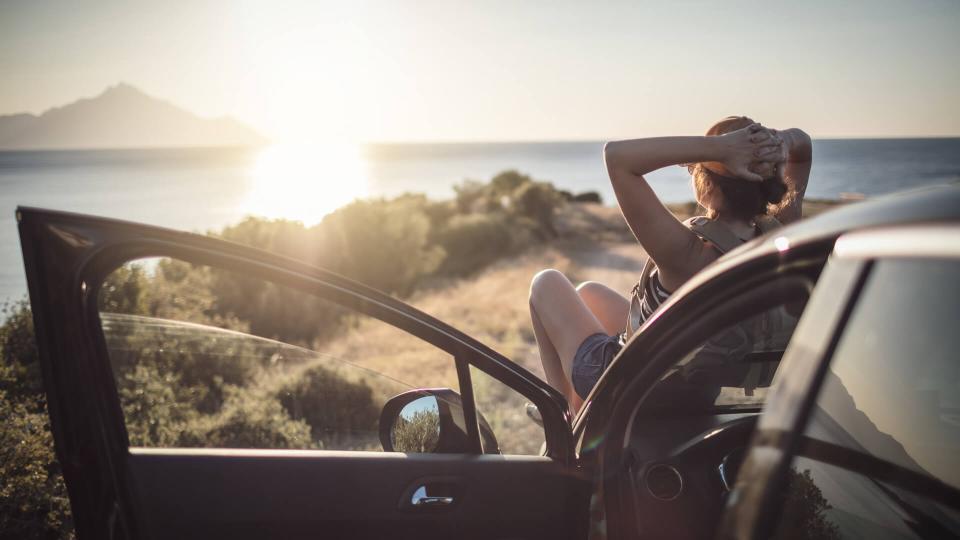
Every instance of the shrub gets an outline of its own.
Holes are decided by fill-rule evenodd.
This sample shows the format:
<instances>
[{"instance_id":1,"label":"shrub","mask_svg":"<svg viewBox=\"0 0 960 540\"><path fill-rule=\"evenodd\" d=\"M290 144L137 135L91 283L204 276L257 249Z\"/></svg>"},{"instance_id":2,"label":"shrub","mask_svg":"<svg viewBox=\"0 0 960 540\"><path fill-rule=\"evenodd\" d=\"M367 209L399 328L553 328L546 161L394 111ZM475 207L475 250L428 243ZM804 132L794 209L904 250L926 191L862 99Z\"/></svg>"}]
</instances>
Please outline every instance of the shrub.
<instances>
[{"instance_id":1,"label":"shrub","mask_svg":"<svg viewBox=\"0 0 960 540\"><path fill-rule=\"evenodd\" d=\"M191 393L202 394L206 391L202 387L192 388L183 388L179 375L174 373L161 374L154 365L137 365L129 372L123 375L118 382L118 389L129 439L131 445L153 447L176 446L184 432L188 430L190 423L198 418L196 403L202 398L190 396Z\"/></svg>"},{"instance_id":2,"label":"shrub","mask_svg":"<svg viewBox=\"0 0 960 540\"><path fill-rule=\"evenodd\" d=\"M481 182L474 180L466 180L461 183L454 186L455 197L455 201L457 209L460 214L469 214L475 212L483 212L489 210L489 190L487 185ZM499 202L497 206L499 209Z\"/></svg>"},{"instance_id":3,"label":"shrub","mask_svg":"<svg viewBox=\"0 0 960 540\"><path fill-rule=\"evenodd\" d=\"M134 265L124 265L110 273L102 285L98 297L99 308L101 312L109 312L140 315L148 313L147 298L147 292L151 285L142 267Z\"/></svg>"},{"instance_id":4,"label":"shrub","mask_svg":"<svg viewBox=\"0 0 960 540\"><path fill-rule=\"evenodd\" d=\"M511 229L504 215L474 214L465 216L459 215L450 220L447 226L437 234L436 241L446 253L446 257L438 270L439 274L458 276L464 276L484 267L512 251L514 247L512 241Z\"/></svg>"},{"instance_id":5,"label":"shrub","mask_svg":"<svg viewBox=\"0 0 960 540\"><path fill-rule=\"evenodd\" d=\"M275 398L258 391L247 391L234 387L228 387L226 400L220 413L212 418L197 420L188 432L183 435L179 442L180 446L223 448L307 449L314 447L309 426L301 420L294 420Z\"/></svg>"},{"instance_id":6,"label":"shrub","mask_svg":"<svg viewBox=\"0 0 960 540\"><path fill-rule=\"evenodd\" d=\"M218 235L222 238L297 259L308 260L313 258L315 251L315 243L309 230L301 222L285 220L272 220L253 217L247 217L238 224L224 228Z\"/></svg>"},{"instance_id":7,"label":"shrub","mask_svg":"<svg viewBox=\"0 0 960 540\"><path fill-rule=\"evenodd\" d=\"M428 244L430 221L414 202L402 198L396 201L380 200L357 201L330 214L317 226L323 255L317 262L342 274L389 293L409 294L422 276L432 273L443 260L443 250ZM324 264L324 257L332 256L332 264Z\"/></svg>"},{"instance_id":8,"label":"shrub","mask_svg":"<svg viewBox=\"0 0 960 540\"><path fill-rule=\"evenodd\" d=\"M585 192L579 193L571 197L572 198L567 200L573 202L589 203L602 204L602 197L598 192L594 191L589 191Z\"/></svg>"},{"instance_id":9,"label":"shrub","mask_svg":"<svg viewBox=\"0 0 960 540\"><path fill-rule=\"evenodd\" d=\"M561 200L550 184L539 182L524 183L515 193L513 206L519 215L533 219L549 237L556 237L557 233L553 224L554 211L559 205Z\"/></svg>"},{"instance_id":10,"label":"shrub","mask_svg":"<svg viewBox=\"0 0 960 540\"><path fill-rule=\"evenodd\" d=\"M52 438L45 410L32 410L23 404L12 401L5 392L0 391L0 496L0 539L28 539L73 538L73 529L67 493L53 450Z\"/></svg>"},{"instance_id":11,"label":"shrub","mask_svg":"<svg viewBox=\"0 0 960 540\"><path fill-rule=\"evenodd\" d=\"M222 404L221 388L225 384L243 386L251 382L272 353L272 348L264 349L264 345L258 340L235 334L185 325L168 324L145 319L103 314L102 317L110 360L122 398L137 396L121 392L128 388L131 392L141 391L150 381L148 375L157 377L173 389L177 401L203 412L215 412Z\"/></svg>"},{"instance_id":12,"label":"shrub","mask_svg":"<svg viewBox=\"0 0 960 540\"><path fill-rule=\"evenodd\" d=\"M343 449L359 444L363 446L369 443L372 433L377 433L380 409L374 401L371 387L362 380L354 382L343 377L333 370L322 366L314 366L283 387L277 396L284 409L295 419L305 421L310 427L314 439L326 448Z\"/></svg>"},{"instance_id":13,"label":"shrub","mask_svg":"<svg viewBox=\"0 0 960 540\"><path fill-rule=\"evenodd\" d=\"M394 450L404 452L430 453L435 449L439 441L440 422L437 410L418 410L408 419L401 416L393 427L392 440Z\"/></svg>"},{"instance_id":14,"label":"shrub","mask_svg":"<svg viewBox=\"0 0 960 540\"><path fill-rule=\"evenodd\" d=\"M516 191L523 186L533 182L532 178L515 170L506 170L495 175L491 180L489 184L489 189L493 197L499 198L504 196L509 197L513 196Z\"/></svg>"},{"instance_id":15,"label":"shrub","mask_svg":"<svg viewBox=\"0 0 960 540\"><path fill-rule=\"evenodd\" d=\"M6 320L0 328L0 365L6 372L6 376L0 379L0 391L4 391L9 398L17 402L27 402L32 408L37 409L41 407L43 392L38 353L35 342L32 313L26 301L22 301L12 304L5 304L0 311L0 321L6 316Z\"/></svg>"},{"instance_id":16,"label":"shrub","mask_svg":"<svg viewBox=\"0 0 960 540\"><path fill-rule=\"evenodd\" d=\"M11 305L5 305L0 313L7 318L0 328L0 540L12 539L73 538L73 528L68 499L60 468L55 456L40 375L37 351L33 334L33 322L31 310L25 300Z\"/></svg>"}]
</instances>

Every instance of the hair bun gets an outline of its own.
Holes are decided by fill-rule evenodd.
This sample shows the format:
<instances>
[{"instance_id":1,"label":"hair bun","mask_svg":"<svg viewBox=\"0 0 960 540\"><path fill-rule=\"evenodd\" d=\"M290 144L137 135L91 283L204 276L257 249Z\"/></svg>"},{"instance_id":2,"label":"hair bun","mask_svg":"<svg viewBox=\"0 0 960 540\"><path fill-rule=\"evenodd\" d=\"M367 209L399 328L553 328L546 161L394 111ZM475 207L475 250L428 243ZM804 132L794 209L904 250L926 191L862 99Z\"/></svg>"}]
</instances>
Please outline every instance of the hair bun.
<instances>
[{"instance_id":1,"label":"hair bun","mask_svg":"<svg viewBox=\"0 0 960 540\"><path fill-rule=\"evenodd\" d=\"M780 177L773 177L764 180L761 184L761 190L767 202L775 205L781 203L788 190L787 186L785 183Z\"/></svg>"}]
</instances>

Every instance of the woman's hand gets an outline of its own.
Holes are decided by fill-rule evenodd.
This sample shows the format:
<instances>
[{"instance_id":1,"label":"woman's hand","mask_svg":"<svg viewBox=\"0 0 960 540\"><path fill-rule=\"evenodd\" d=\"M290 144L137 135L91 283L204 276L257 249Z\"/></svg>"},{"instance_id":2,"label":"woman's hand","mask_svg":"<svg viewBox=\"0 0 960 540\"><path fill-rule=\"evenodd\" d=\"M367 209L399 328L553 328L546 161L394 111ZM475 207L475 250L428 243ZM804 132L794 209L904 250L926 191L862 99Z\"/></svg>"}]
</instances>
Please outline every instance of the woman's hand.
<instances>
[{"instance_id":1,"label":"woman's hand","mask_svg":"<svg viewBox=\"0 0 960 540\"><path fill-rule=\"evenodd\" d=\"M774 152L780 152L782 147L782 141L773 130L765 128L759 124L753 124L744 128L717 137L723 142L724 151L721 163L710 163L706 165L710 170L719 166L722 170L715 171L721 174L746 180L759 182L770 176L775 168Z\"/></svg>"},{"instance_id":2,"label":"woman's hand","mask_svg":"<svg viewBox=\"0 0 960 540\"><path fill-rule=\"evenodd\" d=\"M777 144L763 147L757 156L757 159L749 167L748 169L764 178L778 177L783 181L785 169L785 165L789 157L789 150L787 146L779 135L775 130L768 130Z\"/></svg>"}]
</instances>

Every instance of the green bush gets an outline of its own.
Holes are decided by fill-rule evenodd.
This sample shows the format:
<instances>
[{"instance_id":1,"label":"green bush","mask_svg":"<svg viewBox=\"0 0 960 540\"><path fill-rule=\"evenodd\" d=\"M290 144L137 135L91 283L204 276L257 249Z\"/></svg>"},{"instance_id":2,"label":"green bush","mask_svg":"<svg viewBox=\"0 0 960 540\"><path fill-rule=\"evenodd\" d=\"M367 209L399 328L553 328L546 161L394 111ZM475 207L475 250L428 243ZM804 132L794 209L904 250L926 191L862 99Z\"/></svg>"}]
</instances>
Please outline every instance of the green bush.
<instances>
[{"instance_id":1,"label":"green bush","mask_svg":"<svg viewBox=\"0 0 960 540\"><path fill-rule=\"evenodd\" d=\"M440 423L439 414L436 410L418 410L409 419L400 416L393 428L392 437L393 450L404 452L429 453L433 451L439 442Z\"/></svg>"},{"instance_id":2,"label":"green bush","mask_svg":"<svg viewBox=\"0 0 960 540\"><path fill-rule=\"evenodd\" d=\"M202 387L185 388L181 383L179 374L173 373L161 373L154 365L137 365L118 380L118 389L129 439L131 446L162 447L177 446L182 436L199 417L196 403L203 399L190 395L191 393L204 394L207 390Z\"/></svg>"},{"instance_id":3,"label":"green bush","mask_svg":"<svg viewBox=\"0 0 960 540\"><path fill-rule=\"evenodd\" d=\"M497 198L504 197L511 197L522 187L533 182L532 178L515 170L506 170L494 176L489 183L489 189L492 196Z\"/></svg>"},{"instance_id":4,"label":"green bush","mask_svg":"<svg viewBox=\"0 0 960 540\"><path fill-rule=\"evenodd\" d=\"M40 375L37 351L33 334L32 314L26 302L19 302L12 305L5 305L0 312L6 319L0 329L0 540L13 539L40 539L73 538L73 528L66 488L55 455Z\"/></svg>"},{"instance_id":5,"label":"green bush","mask_svg":"<svg viewBox=\"0 0 960 540\"><path fill-rule=\"evenodd\" d=\"M45 410L33 410L25 405L11 400L4 391L0 391L0 469L0 539L27 539L72 538L73 534L68 497L59 466L54 456L52 438Z\"/></svg>"},{"instance_id":6,"label":"green bush","mask_svg":"<svg viewBox=\"0 0 960 540\"><path fill-rule=\"evenodd\" d=\"M561 198L550 184L538 182L530 182L521 186L514 192L513 205L516 210L517 214L534 220L547 235L552 238L558 236L553 223L554 212L561 202Z\"/></svg>"},{"instance_id":7,"label":"green bush","mask_svg":"<svg viewBox=\"0 0 960 540\"><path fill-rule=\"evenodd\" d=\"M310 426L314 440L318 441L323 447L341 449L369 444L372 434L377 433L380 409L374 400L372 389L364 380L350 381L331 369L321 366L314 366L283 387L277 396L284 409L295 419L304 421Z\"/></svg>"},{"instance_id":8,"label":"green bush","mask_svg":"<svg viewBox=\"0 0 960 540\"><path fill-rule=\"evenodd\" d=\"M43 395L43 391L38 354L35 341L32 313L26 301L21 301L13 304L5 304L0 311L0 320L6 319L0 329L0 365L8 371L8 376L0 379L0 391L4 391L10 399L19 402L29 402L36 409Z\"/></svg>"},{"instance_id":9,"label":"green bush","mask_svg":"<svg viewBox=\"0 0 960 540\"><path fill-rule=\"evenodd\" d=\"M446 257L437 272L444 275L461 276L468 275L510 253L514 250L513 238L510 224L505 216L494 214L455 215L444 229L437 233L436 241L446 253Z\"/></svg>"},{"instance_id":10,"label":"green bush","mask_svg":"<svg viewBox=\"0 0 960 540\"><path fill-rule=\"evenodd\" d=\"M321 249L318 264L388 293L409 294L422 277L431 273L438 267L444 257L443 250L429 244L430 220L415 202L406 197L392 201L383 199L354 202L330 214L317 226ZM325 264L329 259L332 264Z\"/></svg>"},{"instance_id":11,"label":"green bush","mask_svg":"<svg viewBox=\"0 0 960 540\"><path fill-rule=\"evenodd\" d=\"M586 191L572 196L572 197L566 200L569 202L576 202L587 203L602 204L602 197L598 192L594 191Z\"/></svg>"},{"instance_id":12,"label":"green bush","mask_svg":"<svg viewBox=\"0 0 960 540\"><path fill-rule=\"evenodd\" d=\"M226 399L222 410L216 416L195 421L188 431L180 438L179 446L221 448L307 449L315 447L311 439L310 427L301 420L293 420L277 399L256 391L250 391L228 386Z\"/></svg>"}]
</instances>

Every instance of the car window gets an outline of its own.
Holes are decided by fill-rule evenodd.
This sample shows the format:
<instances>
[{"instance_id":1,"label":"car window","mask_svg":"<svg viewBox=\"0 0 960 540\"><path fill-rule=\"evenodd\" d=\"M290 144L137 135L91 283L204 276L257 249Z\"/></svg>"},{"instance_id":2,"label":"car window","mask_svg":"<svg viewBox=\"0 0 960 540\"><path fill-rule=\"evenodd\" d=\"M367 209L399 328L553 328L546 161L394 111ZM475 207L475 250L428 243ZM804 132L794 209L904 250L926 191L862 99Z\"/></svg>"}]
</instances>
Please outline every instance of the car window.
<instances>
[{"instance_id":1,"label":"car window","mask_svg":"<svg viewBox=\"0 0 960 540\"><path fill-rule=\"evenodd\" d=\"M503 383L471 366L471 379L478 412L487 420L496 437L500 452L504 454L539 455L544 450L545 436L539 412L536 407L523 396Z\"/></svg>"},{"instance_id":2,"label":"car window","mask_svg":"<svg viewBox=\"0 0 960 540\"><path fill-rule=\"evenodd\" d=\"M933 478L960 489L960 332L960 283L960 262L928 259L924 260L889 260L876 262L836 347L805 433L809 438ZM821 463L814 454L794 460L794 473L808 470L807 487L829 503L821 511L823 522L841 538L881 537L875 527L881 526L888 537L953 536L960 534L960 514L928 498L929 493L911 492L899 485L891 485L874 478ZM792 491L787 493L783 520L802 512ZM784 520L780 528L788 530L792 526Z\"/></svg>"},{"instance_id":3,"label":"car window","mask_svg":"<svg viewBox=\"0 0 960 540\"><path fill-rule=\"evenodd\" d=\"M782 304L726 325L695 346L660 377L647 400L649 410L676 413L706 412L713 413L759 410L763 405L784 351L796 327L798 317L804 306L802 300Z\"/></svg>"},{"instance_id":4,"label":"car window","mask_svg":"<svg viewBox=\"0 0 960 540\"><path fill-rule=\"evenodd\" d=\"M378 420L385 401L402 392L420 387L445 387L460 392L455 365L451 355L399 329L326 300L278 284L210 267L165 258L136 261L120 267L108 277L99 292L100 319L131 445L146 447L288 448L380 451Z\"/></svg>"}]
</instances>

